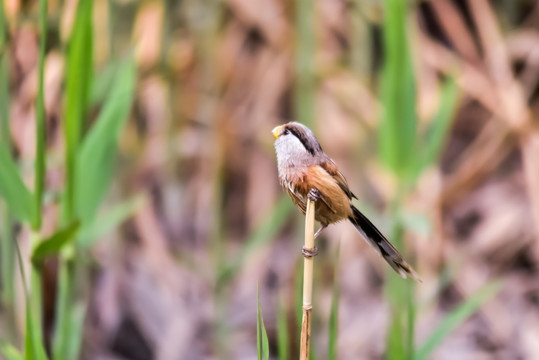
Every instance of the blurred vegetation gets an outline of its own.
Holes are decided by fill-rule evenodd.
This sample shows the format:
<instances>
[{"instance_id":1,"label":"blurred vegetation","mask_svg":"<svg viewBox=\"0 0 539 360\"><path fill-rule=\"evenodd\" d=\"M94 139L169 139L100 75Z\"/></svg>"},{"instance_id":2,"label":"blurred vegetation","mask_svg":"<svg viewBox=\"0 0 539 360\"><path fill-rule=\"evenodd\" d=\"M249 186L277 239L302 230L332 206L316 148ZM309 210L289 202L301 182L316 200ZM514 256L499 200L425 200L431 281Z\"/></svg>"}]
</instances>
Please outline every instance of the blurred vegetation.
<instances>
[{"instance_id":1,"label":"blurred vegetation","mask_svg":"<svg viewBox=\"0 0 539 360\"><path fill-rule=\"evenodd\" d=\"M312 358L349 359L539 358L538 262L539 200L539 5L538 1L436 0L305 1L245 0L206 1L4 0L0 7L0 355L7 359L236 359L297 358L301 315L301 260L302 218L279 188L270 131L275 125L297 119L313 128L326 152L336 161L359 199L358 205L413 262L424 281L418 285L401 279L346 224L333 226L321 236L315 270Z\"/></svg>"}]
</instances>

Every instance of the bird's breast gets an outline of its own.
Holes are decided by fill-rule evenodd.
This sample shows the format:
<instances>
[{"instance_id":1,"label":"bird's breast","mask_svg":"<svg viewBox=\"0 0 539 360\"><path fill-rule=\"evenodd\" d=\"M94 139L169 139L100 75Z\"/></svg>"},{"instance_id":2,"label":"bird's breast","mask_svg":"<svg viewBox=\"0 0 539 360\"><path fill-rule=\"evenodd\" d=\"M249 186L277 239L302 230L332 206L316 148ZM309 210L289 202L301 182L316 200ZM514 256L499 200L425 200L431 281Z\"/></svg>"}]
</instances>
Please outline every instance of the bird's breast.
<instances>
[{"instance_id":1,"label":"bird's breast","mask_svg":"<svg viewBox=\"0 0 539 360\"><path fill-rule=\"evenodd\" d=\"M335 179L322 168L318 166L299 167L283 167L279 169L279 175L281 184L301 211L305 213L307 197L310 190L315 188L320 193L321 198L316 205L316 220L325 225L340 221L348 217L350 213L350 202L348 197L339 186Z\"/></svg>"}]
</instances>

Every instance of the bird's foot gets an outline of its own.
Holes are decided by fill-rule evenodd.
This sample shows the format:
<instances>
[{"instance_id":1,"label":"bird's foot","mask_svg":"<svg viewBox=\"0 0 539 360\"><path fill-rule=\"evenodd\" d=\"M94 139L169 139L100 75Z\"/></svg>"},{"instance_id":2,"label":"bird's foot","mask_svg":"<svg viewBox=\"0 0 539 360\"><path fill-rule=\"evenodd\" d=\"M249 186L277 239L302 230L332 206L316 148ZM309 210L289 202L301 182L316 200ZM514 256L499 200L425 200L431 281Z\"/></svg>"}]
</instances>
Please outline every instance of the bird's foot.
<instances>
[{"instance_id":1,"label":"bird's foot","mask_svg":"<svg viewBox=\"0 0 539 360\"><path fill-rule=\"evenodd\" d=\"M309 191L308 196L309 200L315 202L321 199L322 197L321 193L317 190L318 189L313 188Z\"/></svg>"},{"instance_id":2,"label":"bird's foot","mask_svg":"<svg viewBox=\"0 0 539 360\"><path fill-rule=\"evenodd\" d=\"M306 248L304 245L302 248L302 253L304 257L309 258L316 256L318 253L318 249L317 247L311 248Z\"/></svg>"},{"instance_id":3,"label":"bird's foot","mask_svg":"<svg viewBox=\"0 0 539 360\"><path fill-rule=\"evenodd\" d=\"M328 225L322 225L316 232L314 235L314 239L316 239L320 234L327 226Z\"/></svg>"}]
</instances>

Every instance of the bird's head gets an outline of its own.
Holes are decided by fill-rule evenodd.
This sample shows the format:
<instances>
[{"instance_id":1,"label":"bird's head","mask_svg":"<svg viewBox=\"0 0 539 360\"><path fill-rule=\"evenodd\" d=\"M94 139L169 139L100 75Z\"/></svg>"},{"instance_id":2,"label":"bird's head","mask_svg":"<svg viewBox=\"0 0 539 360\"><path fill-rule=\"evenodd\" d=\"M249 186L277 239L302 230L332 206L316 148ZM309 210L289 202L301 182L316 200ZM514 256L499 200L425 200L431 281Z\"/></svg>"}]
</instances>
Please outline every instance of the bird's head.
<instances>
[{"instance_id":1,"label":"bird's head","mask_svg":"<svg viewBox=\"0 0 539 360\"><path fill-rule=\"evenodd\" d=\"M276 127L271 131L276 139L275 146L278 163L282 164L286 163L291 164L301 163L310 164L314 158L323 153L321 146L313 133L307 126L297 122L291 122Z\"/></svg>"}]
</instances>

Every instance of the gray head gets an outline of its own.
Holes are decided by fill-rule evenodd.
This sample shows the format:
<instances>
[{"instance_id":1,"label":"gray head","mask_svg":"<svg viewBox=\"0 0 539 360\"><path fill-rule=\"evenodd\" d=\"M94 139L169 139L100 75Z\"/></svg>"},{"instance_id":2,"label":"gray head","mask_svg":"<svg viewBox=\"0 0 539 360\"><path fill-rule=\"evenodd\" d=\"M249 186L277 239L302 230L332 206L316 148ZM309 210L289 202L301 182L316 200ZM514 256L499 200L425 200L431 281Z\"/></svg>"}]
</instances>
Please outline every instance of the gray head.
<instances>
[{"instance_id":1,"label":"gray head","mask_svg":"<svg viewBox=\"0 0 539 360\"><path fill-rule=\"evenodd\" d=\"M276 139L275 146L277 156L278 166L306 166L318 163L325 155L319 143L311 130L304 125L297 122L289 122L287 124L275 127L272 132Z\"/></svg>"}]
</instances>

